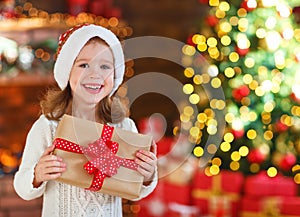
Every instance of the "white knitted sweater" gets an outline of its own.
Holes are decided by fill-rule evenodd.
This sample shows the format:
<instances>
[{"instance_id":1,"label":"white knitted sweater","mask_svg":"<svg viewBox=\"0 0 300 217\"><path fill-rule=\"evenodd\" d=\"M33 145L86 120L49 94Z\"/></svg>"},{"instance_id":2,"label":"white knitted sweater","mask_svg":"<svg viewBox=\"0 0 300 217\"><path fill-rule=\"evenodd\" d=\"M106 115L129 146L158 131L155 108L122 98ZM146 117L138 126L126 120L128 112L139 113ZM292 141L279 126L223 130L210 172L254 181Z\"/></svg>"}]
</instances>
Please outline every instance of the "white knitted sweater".
<instances>
[{"instance_id":1,"label":"white knitted sweater","mask_svg":"<svg viewBox=\"0 0 300 217\"><path fill-rule=\"evenodd\" d=\"M34 123L28 134L21 164L18 171L15 175L14 182L14 187L18 195L24 199L29 200L37 198L43 195L43 205L42 216L45 217L122 217L122 198L91 191L54 181L45 182L38 188L34 188L32 184L34 176L34 168L40 157L46 148L52 145L52 138L55 133L57 125L57 121L50 121L42 114L39 119ZM137 132L136 126L132 120L127 118L121 123L113 126ZM150 194L154 189L157 183L157 173L155 178L149 186L142 186L141 196L140 199Z\"/></svg>"}]
</instances>

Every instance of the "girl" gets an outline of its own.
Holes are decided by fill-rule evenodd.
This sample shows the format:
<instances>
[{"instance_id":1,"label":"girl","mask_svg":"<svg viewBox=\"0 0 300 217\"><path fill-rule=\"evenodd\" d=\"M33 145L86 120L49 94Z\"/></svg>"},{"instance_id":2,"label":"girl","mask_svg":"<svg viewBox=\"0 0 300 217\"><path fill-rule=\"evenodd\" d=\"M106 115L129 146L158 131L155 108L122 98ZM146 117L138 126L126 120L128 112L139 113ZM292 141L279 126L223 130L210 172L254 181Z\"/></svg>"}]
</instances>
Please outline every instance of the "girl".
<instances>
[{"instance_id":1,"label":"girl","mask_svg":"<svg viewBox=\"0 0 300 217\"><path fill-rule=\"evenodd\" d=\"M91 24L84 24L70 29L60 37L56 61L54 67L54 77L61 90L50 90L44 100L41 101L42 115L33 125L28 135L19 171L15 174L14 183L15 190L23 199L28 200L43 196L43 205L42 216L56 217L67 216L74 217L81 216L88 217L92 216L111 217L122 217L122 203L121 198L87 190L55 181L66 169L68 165L60 158L52 154L54 148L52 141L59 120L66 113L80 118L99 122L137 132L136 126L132 120L125 116L125 112L121 105L113 96L123 79L124 71L124 57L120 42L112 32L102 27ZM145 181L141 191L141 198L146 196L154 190L157 182L156 145L152 144L152 152L144 151L137 152L135 161L139 165L138 170L144 177Z\"/></svg>"}]
</instances>

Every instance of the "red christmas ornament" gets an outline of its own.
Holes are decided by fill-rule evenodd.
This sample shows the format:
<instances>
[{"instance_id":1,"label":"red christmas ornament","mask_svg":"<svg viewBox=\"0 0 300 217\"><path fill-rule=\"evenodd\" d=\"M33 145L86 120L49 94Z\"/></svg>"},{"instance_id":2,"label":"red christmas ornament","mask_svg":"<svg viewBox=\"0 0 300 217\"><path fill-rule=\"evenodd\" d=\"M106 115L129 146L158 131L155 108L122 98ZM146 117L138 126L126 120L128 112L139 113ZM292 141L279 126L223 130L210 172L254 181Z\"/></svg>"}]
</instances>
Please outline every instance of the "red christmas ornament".
<instances>
[{"instance_id":1,"label":"red christmas ornament","mask_svg":"<svg viewBox=\"0 0 300 217\"><path fill-rule=\"evenodd\" d=\"M291 169L296 163L296 158L294 154L290 153L289 153L285 155L281 160L279 164L279 167L283 170L287 171Z\"/></svg>"},{"instance_id":2,"label":"red christmas ornament","mask_svg":"<svg viewBox=\"0 0 300 217\"><path fill-rule=\"evenodd\" d=\"M208 4L209 2L209 0L199 0L200 3L204 4Z\"/></svg>"},{"instance_id":3,"label":"red christmas ornament","mask_svg":"<svg viewBox=\"0 0 300 217\"><path fill-rule=\"evenodd\" d=\"M212 15L210 15L205 18L207 19L205 19L207 24L212 27L216 26L218 24L219 20L216 16Z\"/></svg>"},{"instance_id":4,"label":"red christmas ornament","mask_svg":"<svg viewBox=\"0 0 300 217\"><path fill-rule=\"evenodd\" d=\"M242 99L243 98L249 95L250 94L250 90L249 89L246 85L243 85L233 90L232 94L234 98L237 102L240 102Z\"/></svg>"},{"instance_id":5,"label":"red christmas ornament","mask_svg":"<svg viewBox=\"0 0 300 217\"><path fill-rule=\"evenodd\" d=\"M300 99L296 97L298 96L295 95L295 93L291 93L290 96L290 98L294 101L298 103L300 103Z\"/></svg>"},{"instance_id":6,"label":"red christmas ornament","mask_svg":"<svg viewBox=\"0 0 300 217\"><path fill-rule=\"evenodd\" d=\"M263 160L264 162L266 158L265 154L264 154L258 149L252 149L251 151L250 149L249 155L248 153L247 160L251 163L257 163L259 164L263 162Z\"/></svg>"},{"instance_id":7,"label":"red christmas ornament","mask_svg":"<svg viewBox=\"0 0 300 217\"><path fill-rule=\"evenodd\" d=\"M244 135L244 129L241 129L237 130L232 130L232 134L233 134L235 138L242 138Z\"/></svg>"},{"instance_id":8,"label":"red christmas ornament","mask_svg":"<svg viewBox=\"0 0 300 217\"><path fill-rule=\"evenodd\" d=\"M280 132L279 133L287 131L289 129L289 125L288 127L287 125L283 123L279 120L279 121L276 122L274 127L276 132Z\"/></svg>"},{"instance_id":9,"label":"red christmas ornament","mask_svg":"<svg viewBox=\"0 0 300 217\"><path fill-rule=\"evenodd\" d=\"M235 49L236 51L240 56L244 56L249 52L249 48L244 48L246 49L239 48L237 45Z\"/></svg>"},{"instance_id":10,"label":"red christmas ornament","mask_svg":"<svg viewBox=\"0 0 300 217\"><path fill-rule=\"evenodd\" d=\"M188 36L186 43L187 44L191 46L196 46L196 45L193 41L192 39L194 34L192 34Z\"/></svg>"}]
</instances>

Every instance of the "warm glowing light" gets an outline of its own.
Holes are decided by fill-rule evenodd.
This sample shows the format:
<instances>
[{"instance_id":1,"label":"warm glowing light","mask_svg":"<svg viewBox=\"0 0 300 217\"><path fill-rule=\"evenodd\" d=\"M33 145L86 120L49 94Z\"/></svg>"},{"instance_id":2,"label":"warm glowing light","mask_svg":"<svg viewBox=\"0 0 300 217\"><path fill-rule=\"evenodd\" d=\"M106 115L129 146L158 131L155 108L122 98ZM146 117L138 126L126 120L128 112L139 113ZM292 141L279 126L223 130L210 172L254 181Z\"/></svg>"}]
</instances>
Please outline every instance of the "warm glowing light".
<instances>
[{"instance_id":1,"label":"warm glowing light","mask_svg":"<svg viewBox=\"0 0 300 217\"><path fill-rule=\"evenodd\" d=\"M257 7L257 3L256 0L248 0L247 3L247 7L253 9Z\"/></svg>"},{"instance_id":2,"label":"warm glowing light","mask_svg":"<svg viewBox=\"0 0 300 217\"><path fill-rule=\"evenodd\" d=\"M277 174L278 173L276 168L274 167L270 167L269 169L268 167L267 173L269 177L275 177Z\"/></svg>"},{"instance_id":3,"label":"warm glowing light","mask_svg":"<svg viewBox=\"0 0 300 217\"><path fill-rule=\"evenodd\" d=\"M224 152L228 152L231 148L231 144L227 142L222 142L220 146L220 149Z\"/></svg>"},{"instance_id":4,"label":"warm glowing light","mask_svg":"<svg viewBox=\"0 0 300 217\"><path fill-rule=\"evenodd\" d=\"M212 175L216 175L219 174L220 170L220 168L216 165L212 165L209 170Z\"/></svg>"},{"instance_id":5,"label":"warm glowing light","mask_svg":"<svg viewBox=\"0 0 300 217\"><path fill-rule=\"evenodd\" d=\"M247 156L249 153L249 148L247 146L243 146L239 148L239 154L243 157Z\"/></svg>"},{"instance_id":6,"label":"warm glowing light","mask_svg":"<svg viewBox=\"0 0 300 217\"><path fill-rule=\"evenodd\" d=\"M233 62L237 62L239 59L239 54L235 52L231 52L229 56L230 61Z\"/></svg>"},{"instance_id":7,"label":"warm glowing light","mask_svg":"<svg viewBox=\"0 0 300 217\"><path fill-rule=\"evenodd\" d=\"M212 37L209 37L207 40L207 45L211 47L216 47L218 42L217 42L216 38Z\"/></svg>"},{"instance_id":8,"label":"warm glowing light","mask_svg":"<svg viewBox=\"0 0 300 217\"><path fill-rule=\"evenodd\" d=\"M240 166L239 162L235 161L232 161L230 164L230 169L233 171L237 171L240 167Z\"/></svg>"},{"instance_id":9,"label":"warm glowing light","mask_svg":"<svg viewBox=\"0 0 300 217\"><path fill-rule=\"evenodd\" d=\"M196 137L199 135L200 131L201 130L197 127L192 127L189 132L191 136Z\"/></svg>"},{"instance_id":10,"label":"warm glowing light","mask_svg":"<svg viewBox=\"0 0 300 217\"><path fill-rule=\"evenodd\" d=\"M250 42L245 34L239 33L237 36L237 46L241 49L246 49L250 47Z\"/></svg>"},{"instance_id":11,"label":"warm glowing light","mask_svg":"<svg viewBox=\"0 0 300 217\"><path fill-rule=\"evenodd\" d=\"M238 29L242 32L243 32L247 31L248 27L248 25L249 23L247 18L241 18L238 23Z\"/></svg>"},{"instance_id":12,"label":"warm glowing light","mask_svg":"<svg viewBox=\"0 0 300 217\"><path fill-rule=\"evenodd\" d=\"M274 108L273 102L267 102L266 104L265 102L264 109L267 113L268 112L272 112Z\"/></svg>"},{"instance_id":13,"label":"warm glowing light","mask_svg":"<svg viewBox=\"0 0 300 217\"><path fill-rule=\"evenodd\" d=\"M209 5L212 6L218 6L219 4L219 0L209 0Z\"/></svg>"},{"instance_id":14,"label":"warm glowing light","mask_svg":"<svg viewBox=\"0 0 300 217\"><path fill-rule=\"evenodd\" d=\"M254 163L250 165L250 168L249 168L252 173L257 173L260 169L260 168L259 164L255 163Z\"/></svg>"},{"instance_id":15,"label":"warm glowing light","mask_svg":"<svg viewBox=\"0 0 300 217\"><path fill-rule=\"evenodd\" d=\"M195 147L193 151L194 155L197 157L201 157L204 153L204 151L202 147L198 146L199 147Z\"/></svg>"},{"instance_id":16,"label":"warm glowing light","mask_svg":"<svg viewBox=\"0 0 300 217\"><path fill-rule=\"evenodd\" d=\"M217 151L217 146L214 144L210 144L207 146L207 150L209 154L215 154Z\"/></svg>"},{"instance_id":17,"label":"warm glowing light","mask_svg":"<svg viewBox=\"0 0 300 217\"><path fill-rule=\"evenodd\" d=\"M265 91L263 92L267 92L271 91L273 85L272 81L268 80L266 80L262 82L262 89Z\"/></svg>"},{"instance_id":18,"label":"warm glowing light","mask_svg":"<svg viewBox=\"0 0 300 217\"><path fill-rule=\"evenodd\" d=\"M185 115L192 116L194 114L194 110L193 107L189 106L185 106L183 110L183 112Z\"/></svg>"},{"instance_id":19,"label":"warm glowing light","mask_svg":"<svg viewBox=\"0 0 300 217\"><path fill-rule=\"evenodd\" d=\"M231 27L230 23L226 22L222 22L220 25L220 30L221 30L226 33L230 32L232 29L232 25Z\"/></svg>"},{"instance_id":20,"label":"warm glowing light","mask_svg":"<svg viewBox=\"0 0 300 217\"><path fill-rule=\"evenodd\" d=\"M215 65L210 65L207 70L207 73L212 77L214 77L218 75L219 73L218 67Z\"/></svg>"},{"instance_id":21,"label":"warm glowing light","mask_svg":"<svg viewBox=\"0 0 300 217\"><path fill-rule=\"evenodd\" d=\"M295 175L294 178L295 183L299 185L300 183L300 173L299 173Z\"/></svg>"},{"instance_id":22,"label":"warm glowing light","mask_svg":"<svg viewBox=\"0 0 300 217\"><path fill-rule=\"evenodd\" d=\"M255 130L251 129L247 131L247 136L248 138L253 140L254 139L256 138L257 134Z\"/></svg>"},{"instance_id":23,"label":"warm glowing light","mask_svg":"<svg viewBox=\"0 0 300 217\"><path fill-rule=\"evenodd\" d=\"M286 63L285 55L284 52L280 51L278 51L274 54L275 58L275 64L278 69L283 69L285 67Z\"/></svg>"},{"instance_id":24,"label":"warm glowing light","mask_svg":"<svg viewBox=\"0 0 300 217\"><path fill-rule=\"evenodd\" d=\"M245 58L245 65L247 68L251 68L255 66L255 62L254 58L250 57L246 57L248 58Z\"/></svg>"},{"instance_id":25,"label":"warm glowing light","mask_svg":"<svg viewBox=\"0 0 300 217\"><path fill-rule=\"evenodd\" d=\"M292 91L297 99L300 99L300 85L296 85L298 84L292 86Z\"/></svg>"},{"instance_id":26,"label":"warm glowing light","mask_svg":"<svg viewBox=\"0 0 300 217\"><path fill-rule=\"evenodd\" d=\"M233 141L234 139L234 135L231 133L226 133L224 136L224 141L229 143Z\"/></svg>"},{"instance_id":27,"label":"warm glowing light","mask_svg":"<svg viewBox=\"0 0 300 217\"><path fill-rule=\"evenodd\" d=\"M205 123L206 122L208 117L207 116L205 113L200 113L199 115L198 113L197 120L201 123Z\"/></svg>"},{"instance_id":28,"label":"warm glowing light","mask_svg":"<svg viewBox=\"0 0 300 217\"><path fill-rule=\"evenodd\" d=\"M274 29L274 27L275 27L277 23L277 19L273 16L270 16L270 18L269 16L265 22L265 26L270 30Z\"/></svg>"},{"instance_id":29,"label":"warm glowing light","mask_svg":"<svg viewBox=\"0 0 300 217\"><path fill-rule=\"evenodd\" d=\"M225 35L221 37L221 43L225 46L227 46L231 44L231 38L227 35Z\"/></svg>"},{"instance_id":30,"label":"warm glowing light","mask_svg":"<svg viewBox=\"0 0 300 217\"><path fill-rule=\"evenodd\" d=\"M189 99L190 103L195 104L199 103L200 101L200 96L197 94L193 94L191 95L190 95Z\"/></svg>"},{"instance_id":31,"label":"warm glowing light","mask_svg":"<svg viewBox=\"0 0 300 217\"><path fill-rule=\"evenodd\" d=\"M292 12L292 9L287 5L283 3L278 3L280 4L277 4L276 8L279 13L281 17L286 18L290 16Z\"/></svg>"},{"instance_id":32,"label":"warm glowing light","mask_svg":"<svg viewBox=\"0 0 300 217\"><path fill-rule=\"evenodd\" d=\"M209 125L207 128L207 130L208 134L213 135L215 135L217 132L217 126L213 125Z\"/></svg>"},{"instance_id":33,"label":"warm glowing light","mask_svg":"<svg viewBox=\"0 0 300 217\"><path fill-rule=\"evenodd\" d=\"M252 75L248 74L245 74L243 77L243 82L246 84L250 84L253 80L253 79Z\"/></svg>"},{"instance_id":34,"label":"warm glowing light","mask_svg":"<svg viewBox=\"0 0 300 217\"><path fill-rule=\"evenodd\" d=\"M188 45L184 45L182 49L182 52L186 55L193 56L194 55L196 51L195 47Z\"/></svg>"},{"instance_id":35,"label":"warm glowing light","mask_svg":"<svg viewBox=\"0 0 300 217\"><path fill-rule=\"evenodd\" d=\"M217 78L213 78L211 82L212 87L216 89L220 87L221 85L221 80L220 79L216 77Z\"/></svg>"},{"instance_id":36,"label":"warm glowing light","mask_svg":"<svg viewBox=\"0 0 300 217\"><path fill-rule=\"evenodd\" d=\"M263 87L260 86L255 89L255 94L258 96L263 96L265 93L265 91Z\"/></svg>"},{"instance_id":37,"label":"warm glowing light","mask_svg":"<svg viewBox=\"0 0 300 217\"><path fill-rule=\"evenodd\" d=\"M247 15L247 10L243 8L240 8L237 12L238 16L241 17L246 17Z\"/></svg>"},{"instance_id":38,"label":"warm glowing light","mask_svg":"<svg viewBox=\"0 0 300 217\"><path fill-rule=\"evenodd\" d=\"M241 120L237 119L235 119L232 123L232 127L233 129L239 131L237 130L242 130L244 127L243 122Z\"/></svg>"},{"instance_id":39,"label":"warm glowing light","mask_svg":"<svg viewBox=\"0 0 300 217\"><path fill-rule=\"evenodd\" d=\"M202 76L198 74L199 75L195 75L193 78L193 80L194 84L198 85L203 83L203 77Z\"/></svg>"},{"instance_id":40,"label":"warm glowing light","mask_svg":"<svg viewBox=\"0 0 300 217\"><path fill-rule=\"evenodd\" d=\"M183 87L183 92L186 94L191 94L194 90L194 86L191 84L185 84Z\"/></svg>"},{"instance_id":41,"label":"warm glowing light","mask_svg":"<svg viewBox=\"0 0 300 217\"><path fill-rule=\"evenodd\" d=\"M231 158L233 161L239 161L241 157L240 153L238 151L234 151L233 153L232 151Z\"/></svg>"},{"instance_id":42,"label":"warm glowing light","mask_svg":"<svg viewBox=\"0 0 300 217\"><path fill-rule=\"evenodd\" d=\"M266 30L262 28L258 28L256 31L256 36L261 39L265 37L267 32L266 31Z\"/></svg>"},{"instance_id":43,"label":"warm glowing light","mask_svg":"<svg viewBox=\"0 0 300 217\"><path fill-rule=\"evenodd\" d=\"M265 7L269 7L276 6L278 2L278 0L261 0L263 6Z\"/></svg>"},{"instance_id":44,"label":"warm glowing light","mask_svg":"<svg viewBox=\"0 0 300 217\"><path fill-rule=\"evenodd\" d=\"M198 34L194 34L196 35L193 35L192 39L193 43L198 44L202 44L206 43L206 37L202 35Z\"/></svg>"},{"instance_id":45,"label":"warm glowing light","mask_svg":"<svg viewBox=\"0 0 300 217\"><path fill-rule=\"evenodd\" d=\"M270 51L274 51L278 49L282 41L281 35L277 32L275 31L272 31L268 32L266 36L266 40L267 46Z\"/></svg>"},{"instance_id":46,"label":"warm glowing light","mask_svg":"<svg viewBox=\"0 0 300 217\"><path fill-rule=\"evenodd\" d=\"M215 157L212 161L213 166L214 165L221 166L222 162L222 161L219 157Z\"/></svg>"},{"instance_id":47,"label":"warm glowing light","mask_svg":"<svg viewBox=\"0 0 300 217\"><path fill-rule=\"evenodd\" d=\"M219 9L223 11L229 11L230 10L230 6L228 2L222 1L219 6Z\"/></svg>"},{"instance_id":48,"label":"warm glowing light","mask_svg":"<svg viewBox=\"0 0 300 217\"><path fill-rule=\"evenodd\" d=\"M184 75L188 78L189 78L193 77L195 73L194 74L194 69L190 67L186 68L184 71Z\"/></svg>"},{"instance_id":49,"label":"warm glowing light","mask_svg":"<svg viewBox=\"0 0 300 217\"><path fill-rule=\"evenodd\" d=\"M225 115L225 119L227 123L232 123L235 117L234 114L230 113L228 113Z\"/></svg>"},{"instance_id":50,"label":"warm glowing light","mask_svg":"<svg viewBox=\"0 0 300 217\"><path fill-rule=\"evenodd\" d=\"M224 71L225 76L229 78L232 78L235 74L235 72L233 68L229 67L227 67Z\"/></svg>"},{"instance_id":51,"label":"warm glowing light","mask_svg":"<svg viewBox=\"0 0 300 217\"><path fill-rule=\"evenodd\" d=\"M292 28L290 27L286 28L285 28L282 33L284 39L289 40L293 38L294 34L294 32Z\"/></svg>"}]
</instances>

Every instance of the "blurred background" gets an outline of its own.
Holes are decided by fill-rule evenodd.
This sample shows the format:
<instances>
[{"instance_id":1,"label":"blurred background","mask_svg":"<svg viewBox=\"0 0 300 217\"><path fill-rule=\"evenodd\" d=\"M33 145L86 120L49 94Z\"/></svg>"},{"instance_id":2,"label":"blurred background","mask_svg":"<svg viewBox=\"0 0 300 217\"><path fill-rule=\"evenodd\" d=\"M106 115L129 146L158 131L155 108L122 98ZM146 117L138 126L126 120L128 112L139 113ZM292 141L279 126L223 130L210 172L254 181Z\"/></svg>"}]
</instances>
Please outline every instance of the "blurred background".
<instances>
[{"instance_id":1,"label":"blurred background","mask_svg":"<svg viewBox=\"0 0 300 217\"><path fill-rule=\"evenodd\" d=\"M40 216L41 199L25 202L15 194L12 185L13 176L20 163L27 133L33 123L40 115L39 100L48 87L55 85L52 72L58 38L61 33L74 25L86 22L104 26L110 29L122 40L143 36L161 36L176 40L183 44L180 53L180 64L159 58L128 59L126 63L125 81L145 73L158 72L167 75L181 84L179 92L188 98L188 103L175 104L169 96L153 92L144 94L133 102L129 101L130 90L124 85L117 93L122 100L130 106L129 114L135 121L141 133L154 134L158 146L159 180L156 190L146 198L137 202L123 200L123 216L153 217L161 216L251 217L256 216L272 217L289 216L293 217L300 216L300 72L300 0L187 0L183 1L169 0L154 1L140 0L56 0L48 1L0 0L0 183L0 217L27 216ZM167 50L171 55L179 50ZM148 80L154 85L160 81Z\"/></svg>"}]
</instances>

